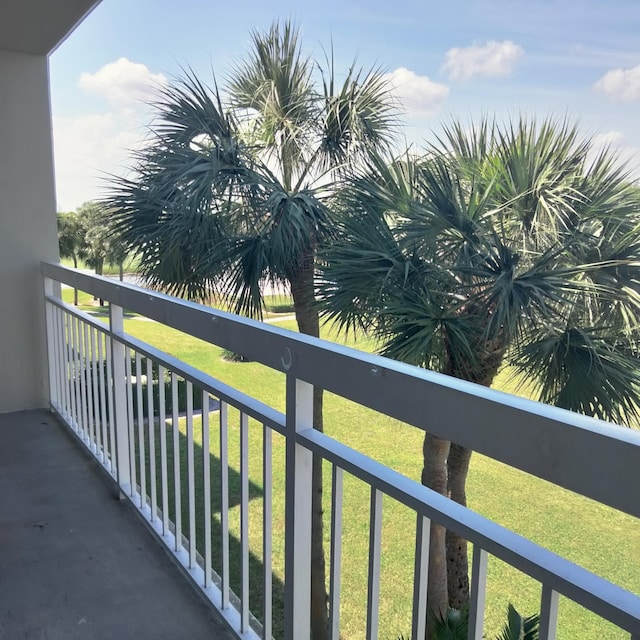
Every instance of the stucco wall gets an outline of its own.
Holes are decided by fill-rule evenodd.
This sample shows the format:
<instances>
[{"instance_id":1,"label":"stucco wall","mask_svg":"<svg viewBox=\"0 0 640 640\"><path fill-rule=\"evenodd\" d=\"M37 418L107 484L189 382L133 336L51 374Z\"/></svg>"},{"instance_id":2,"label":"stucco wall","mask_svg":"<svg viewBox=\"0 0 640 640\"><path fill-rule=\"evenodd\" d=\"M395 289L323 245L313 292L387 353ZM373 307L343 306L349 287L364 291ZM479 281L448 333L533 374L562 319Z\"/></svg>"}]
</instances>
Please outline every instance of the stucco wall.
<instances>
[{"instance_id":1,"label":"stucco wall","mask_svg":"<svg viewBox=\"0 0 640 640\"><path fill-rule=\"evenodd\" d=\"M0 50L0 412L47 406L47 376L41 279L39 273L40 260L58 260L48 74L47 57Z\"/></svg>"}]
</instances>

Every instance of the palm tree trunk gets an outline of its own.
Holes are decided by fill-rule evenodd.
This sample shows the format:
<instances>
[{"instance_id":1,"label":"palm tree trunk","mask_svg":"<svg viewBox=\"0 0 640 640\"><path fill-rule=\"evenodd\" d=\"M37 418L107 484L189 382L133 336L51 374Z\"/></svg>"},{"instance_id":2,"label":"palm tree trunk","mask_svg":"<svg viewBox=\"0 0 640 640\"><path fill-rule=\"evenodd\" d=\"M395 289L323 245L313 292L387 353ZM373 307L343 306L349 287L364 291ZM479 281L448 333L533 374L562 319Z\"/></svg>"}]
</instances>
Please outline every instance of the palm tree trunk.
<instances>
[{"instance_id":1,"label":"palm tree trunk","mask_svg":"<svg viewBox=\"0 0 640 640\"><path fill-rule=\"evenodd\" d=\"M429 605L427 631L427 639L431 634L431 623L434 617L440 618L446 615L448 604L446 554L446 531L444 527L432 521L430 533L428 585L427 601ZM451 443L426 432L423 445L423 459L422 484L442 494L447 492L447 461Z\"/></svg>"},{"instance_id":2,"label":"palm tree trunk","mask_svg":"<svg viewBox=\"0 0 640 640\"><path fill-rule=\"evenodd\" d=\"M469 595L469 578L468 543L465 539L447 530L446 541L447 583L449 606L460 610L468 601ZM466 506L466 484L472 451L452 442L447 461L447 493L450 498L461 505ZM487 350L487 355L480 363L475 370L466 363L459 369L449 366L446 372L450 375L476 383L490 388L503 360L505 349L497 339Z\"/></svg>"},{"instance_id":3,"label":"palm tree trunk","mask_svg":"<svg viewBox=\"0 0 640 640\"><path fill-rule=\"evenodd\" d=\"M311 562L311 628L313 640L328 640L328 597L326 589L326 571L323 541L323 524L322 493L323 489L322 458L314 455L312 471L312 519ZM320 322L314 295L314 260L310 257L303 262L303 267L290 278L291 290L299 332L315 337L319 337ZM323 388L313 387L313 427L323 433Z\"/></svg>"},{"instance_id":4,"label":"palm tree trunk","mask_svg":"<svg viewBox=\"0 0 640 640\"><path fill-rule=\"evenodd\" d=\"M448 601L450 606L456 609L461 609L469 599L469 581L467 541L454 532L447 530L446 537L447 575ZM447 461L448 491L450 499L466 507L466 482L472 451L452 442Z\"/></svg>"}]
</instances>

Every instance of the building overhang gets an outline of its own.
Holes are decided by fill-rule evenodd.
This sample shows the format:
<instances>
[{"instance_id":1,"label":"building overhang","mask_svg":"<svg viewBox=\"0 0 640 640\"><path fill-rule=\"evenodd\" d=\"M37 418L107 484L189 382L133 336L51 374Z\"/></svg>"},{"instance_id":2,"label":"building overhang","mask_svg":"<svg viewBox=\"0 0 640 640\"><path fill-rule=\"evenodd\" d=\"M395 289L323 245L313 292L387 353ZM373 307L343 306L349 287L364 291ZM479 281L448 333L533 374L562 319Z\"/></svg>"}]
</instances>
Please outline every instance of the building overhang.
<instances>
[{"instance_id":1,"label":"building overhang","mask_svg":"<svg viewBox=\"0 0 640 640\"><path fill-rule=\"evenodd\" d=\"M0 49L39 55L48 55L60 44L101 0L3 0L0 23Z\"/></svg>"}]
</instances>

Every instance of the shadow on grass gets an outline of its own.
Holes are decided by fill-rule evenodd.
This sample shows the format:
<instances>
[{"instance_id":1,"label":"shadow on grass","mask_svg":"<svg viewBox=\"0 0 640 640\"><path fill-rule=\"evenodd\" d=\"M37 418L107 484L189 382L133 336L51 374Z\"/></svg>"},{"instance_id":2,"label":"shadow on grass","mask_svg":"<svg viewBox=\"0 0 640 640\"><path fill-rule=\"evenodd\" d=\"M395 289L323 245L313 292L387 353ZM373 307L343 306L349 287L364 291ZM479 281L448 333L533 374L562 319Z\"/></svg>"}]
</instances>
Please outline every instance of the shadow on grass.
<instances>
[{"instance_id":1,"label":"shadow on grass","mask_svg":"<svg viewBox=\"0 0 640 640\"><path fill-rule=\"evenodd\" d=\"M228 471L229 537L229 571L230 587L234 594L241 594L242 563L239 516L241 485L241 474L229 465ZM222 498L221 483L222 464L219 457L209 452L211 511L211 562L213 571L222 577L222 543L223 535L221 521ZM194 466L195 534L197 551L203 558L205 553L203 448L201 442L201 418L194 415ZM254 535L254 550L249 552L249 601L251 614L262 624L264 617L264 567L262 555L262 535L256 544ZM182 535L189 539L188 453L185 420L180 419L179 448L181 523ZM171 522L175 523L176 516L174 469L174 436L171 421L167 420L166 425L168 515ZM284 584L272 573L272 602L273 638L283 638L284 604ZM263 488L250 480L248 490L250 505L253 500L255 505L250 508L250 521L258 520L262 532L263 502ZM162 509L160 426L157 421L153 424L156 456L156 484L158 508ZM151 473L150 464L150 434L148 425L145 421L144 434L146 491L150 502ZM219 425L217 412L210 415L210 446L219 451ZM140 479L139 432L137 422L134 427L136 447L136 478L139 486ZM236 441L229 427L229 450ZM261 555L254 553L257 546Z\"/></svg>"},{"instance_id":2,"label":"shadow on grass","mask_svg":"<svg viewBox=\"0 0 640 640\"><path fill-rule=\"evenodd\" d=\"M186 407L187 387L184 379L178 377L177 396L172 394L170 377L164 379L166 423L160 426L157 416L160 384L158 366L154 363L149 382L145 363L139 370L134 356L130 363L133 381L131 387L134 422L135 463L136 483L140 488L141 472L139 424L137 420L139 391L142 402L142 416L148 416L148 382L152 384L151 392L155 418L150 429L148 419L143 419L144 474L147 503L150 504L151 485L155 482L158 511L162 509L161 428L166 432L166 460L168 507L168 518L174 525L176 521L176 502L174 474L174 431L170 416L173 402L177 403L179 415L178 446L179 456L181 533L189 539L189 496L186 423L183 413ZM239 435L238 422L233 420L236 410L231 407L228 425L228 454L231 462L228 467L229 545L229 579L231 592L241 595L242 557L240 534L241 475L232 465L239 462ZM261 625L264 619L264 585L263 536L264 495L262 487L249 479L248 491L250 538L249 563L249 611ZM208 456L210 472L211 548L211 564L214 572L222 577L222 548L223 534L221 521L222 499L222 467L220 453L219 401L210 396L210 440ZM202 390L195 386L192 390L193 408L194 446L193 462L194 468L195 535L197 551L203 558L205 554L204 461L205 453L202 444ZM276 640L284 636L284 584L272 573L272 635ZM82 370L78 382L71 381L71 386L93 387L93 378L86 374L84 359L79 359ZM156 471L153 479L151 471L151 433L153 433ZM103 368L105 381L107 377L106 361L97 364L97 369ZM256 423L250 423L249 429L252 440L251 430L256 428ZM103 408L108 420L109 406Z\"/></svg>"}]
</instances>

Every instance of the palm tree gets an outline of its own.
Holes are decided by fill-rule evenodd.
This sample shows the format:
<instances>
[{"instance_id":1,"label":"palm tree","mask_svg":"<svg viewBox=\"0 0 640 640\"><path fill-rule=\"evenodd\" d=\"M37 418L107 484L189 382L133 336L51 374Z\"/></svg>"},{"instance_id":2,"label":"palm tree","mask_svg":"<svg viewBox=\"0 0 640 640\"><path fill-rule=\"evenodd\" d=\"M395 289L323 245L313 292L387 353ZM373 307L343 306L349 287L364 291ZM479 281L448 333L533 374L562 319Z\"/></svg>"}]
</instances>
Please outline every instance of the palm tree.
<instances>
[{"instance_id":1,"label":"palm tree","mask_svg":"<svg viewBox=\"0 0 640 640\"><path fill-rule=\"evenodd\" d=\"M75 214L80 226L83 237L81 256L88 266L92 267L99 276L103 274L105 264L119 267L120 280L123 280L124 261L127 257L127 248L112 228L111 212L99 202L88 201L82 204Z\"/></svg>"},{"instance_id":2,"label":"palm tree","mask_svg":"<svg viewBox=\"0 0 640 640\"><path fill-rule=\"evenodd\" d=\"M298 28L287 22L273 25L267 33L252 33L250 56L233 69L224 101L216 83L209 89L191 72L161 91L157 103L158 119L150 145L136 155L135 178L115 180L108 200L119 234L131 250L139 255L142 274L150 285L189 298L223 297L239 313L261 316L263 304L261 282L282 283L291 290L299 331L318 337L320 325L314 294L317 250L335 236L336 225L330 202L345 175L372 154L388 149L397 121L395 105L382 71L349 69L343 84L337 86L331 58L326 69L301 52ZM314 460L312 514L312 630L314 640L327 638L327 602L322 531L322 468L319 460ZM314 389L314 427L322 432L322 389ZM322 82L318 91L314 83L317 72Z\"/></svg>"},{"instance_id":3,"label":"palm tree","mask_svg":"<svg viewBox=\"0 0 640 640\"><path fill-rule=\"evenodd\" d=\"M78 268L78 261L83 258L86 252L85 229L80 218L76 212L57 213L57 224L59 248L60 258L70 258L73 262L74 268ZM74 305L78 306L78 290L74 288Z\"/></svg>"},{"instance_id":4,"label":"palm tree","mask_svg":"<svg viewBox=\"0 0 640 640\"><path fill-rule=\"evenodd\" d=\"M507 365L529 382L529 390L541 401L622 424L638 418L640 371L638 359L640 307L640 197L612 152L595 150L593 140L581 138L574 126L549 119L539 123L525 118L501 127L486 119L469 127L455 121L420 158L408 154L391 162L372 161L365 175L353 180L342 205L351 214L342 218L338 241L327 251L322 296L327 313L347 330L366 330L378 336L384 355L490 387L500 369ZM434 524L431 541L429 599L434 616L444 616L448 604L460 610L468 598L467 542ZM465 486L471 451L426 432L424 442L422 483L466 505Z\"/></svg>"}]
</instances>

